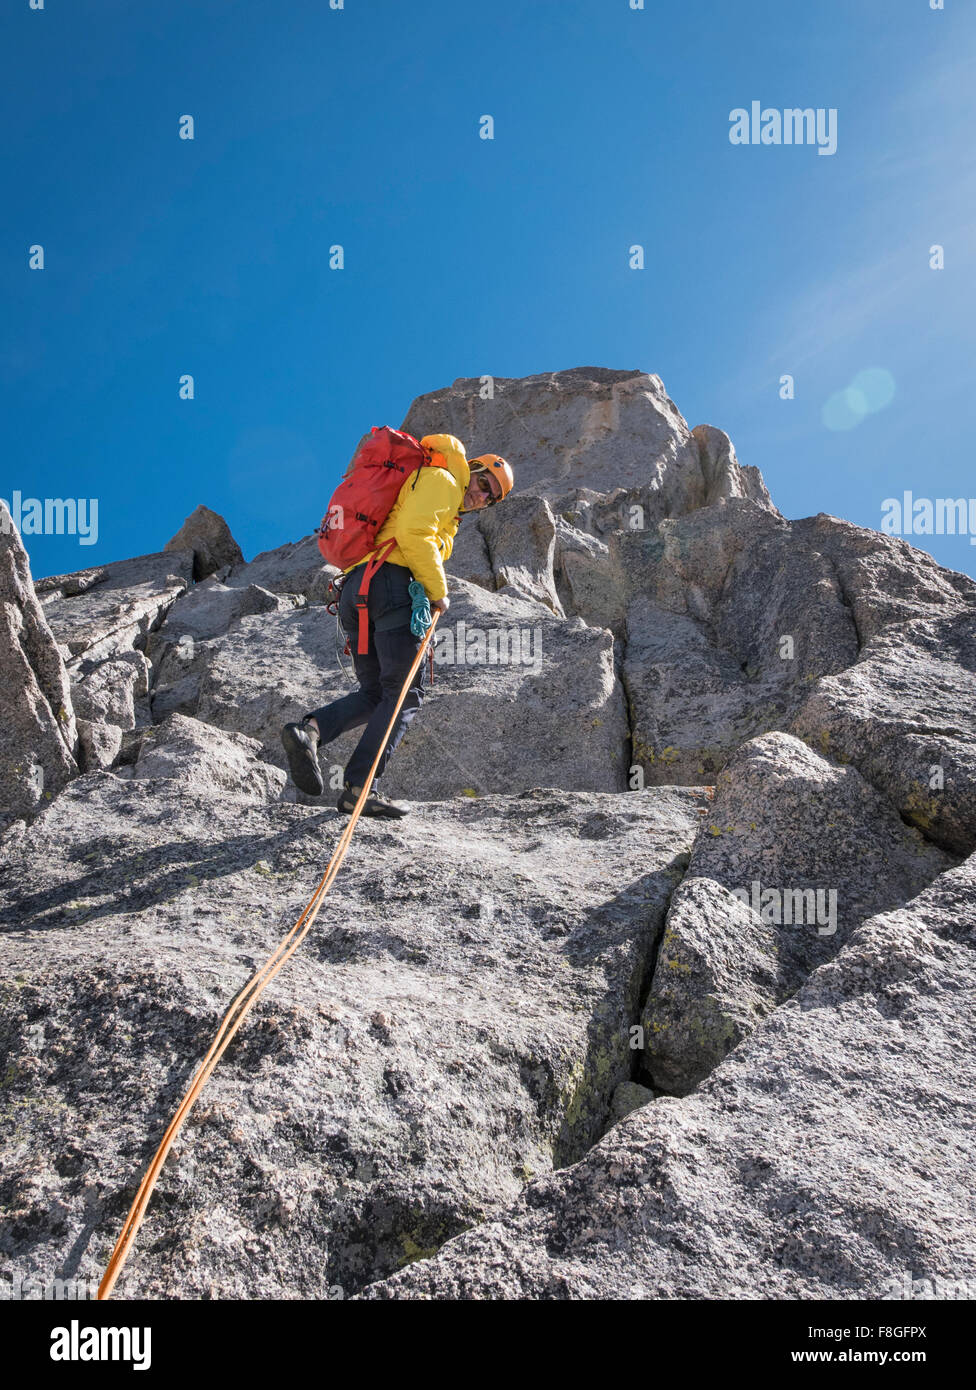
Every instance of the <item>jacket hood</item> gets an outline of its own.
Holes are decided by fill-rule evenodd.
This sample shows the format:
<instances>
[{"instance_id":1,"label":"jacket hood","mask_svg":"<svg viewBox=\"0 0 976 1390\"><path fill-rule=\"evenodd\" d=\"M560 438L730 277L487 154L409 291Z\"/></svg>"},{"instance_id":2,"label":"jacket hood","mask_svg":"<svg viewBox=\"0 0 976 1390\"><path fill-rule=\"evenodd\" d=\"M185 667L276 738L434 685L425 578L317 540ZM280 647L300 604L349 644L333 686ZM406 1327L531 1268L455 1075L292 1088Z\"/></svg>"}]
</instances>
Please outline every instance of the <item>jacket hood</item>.
<instances>
[{"instance_id":1,"label":"jacket hood","mask_svg":"<svg viewBox=\"0 0 976 1390\"><path fill-rule=\"evenodd\" d=\"M432 452L432 463L450 473L461 490L462 498L459 509L463 511L463 496L469 486L471 471L467 461L464 445L456 437L446 434L424 436L420 442Z\"/></svg>"}]
</instances>

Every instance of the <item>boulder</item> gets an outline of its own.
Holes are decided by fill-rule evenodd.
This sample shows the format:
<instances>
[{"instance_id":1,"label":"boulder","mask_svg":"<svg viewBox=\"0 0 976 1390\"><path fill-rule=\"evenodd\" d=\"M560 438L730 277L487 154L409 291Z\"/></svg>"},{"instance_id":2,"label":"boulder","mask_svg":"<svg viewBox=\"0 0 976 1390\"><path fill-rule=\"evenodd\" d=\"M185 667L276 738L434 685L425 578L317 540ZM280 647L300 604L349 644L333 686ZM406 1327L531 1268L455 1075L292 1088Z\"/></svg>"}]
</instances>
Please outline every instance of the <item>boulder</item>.
<instances>
[{"instance_id":1,"label":"boulder","mask_svg":"<svg viewBox=\"0 0 976 1390\"><path fill-rule=\"evenodd\" d=\"M955 861L911 830L854 768L833 766L791 735L773 732L744 744L719 776L711 808L696 837L687 873L673 899L644 1014L646 1068L656 1088L678 1095L689 1092L766 1016L798 989L810 973L844 946L864 919L911 899Z\"/></svg>"},{"instance_id":2,"label":"boulder","mask_svg":"<svg viewBox=\"0 0 976 1390\"><path fill-rule=\"evenodd\" d=\"M194 555L192 550L174 550L91 568L75 574L55 576L41 580L34 586L65 660L78 713L79 760L84 771L112 766L122 753L126 733L152 720L148 696L151 673L146 654L152 635L192 582Z\"/></svg>"},{"instance_id":3,"label":"boulder","mask_svg":"<svg viewBox=\"0 0 976 1390\"><path fill-rule=\"evenodd\" d=\"M152 643L153 681L150 700L153 720L158 723L173 712L194 715L199 701L203 677L214 659L220 645L220 639L210 640L197 639L188 633L176 639L164 638Z\"/></svg>"},{"instance_id":4,"label":"boulder","mask_svg":"<svg viewBox=\"0 0 976 1390\"><path fill-rule=\"evenodd\" d=\"M611 540L611 553L629 596L624 628L626 643L623 676L629 697L635 762L643 768L645 779L665 783L711 781L740 743L770 729L787 728L817 679L850 666L859 656L858 634L846 596L831 559L793 537L789 524L748 500L734 499L660 524L653 533L622 532Z\"/></svg>"},{"instance_id":5,"label":"boulder","mask_svg":"<svg viewBox=\"0 0 976 1390\"><path fill-rule=\"evenodd\" d=\"M655 1100L655 1094L652 1089L632 1081L625 1081L618 1084L614 1091L611 1103L609 1118L610 1125L616 1124L628 1114L640 1107Z\"/></svg>"},{"instance_id":6,"label":"boulder","mask_svg":"<svg viewBox=\"0 0 976 1390\"><path fill-rule=\"evenodd\" d=\"M755 466L742 467L739 463L729 435L711 425L698 425L691 432L698 445L700 462L704 483L703 505L709 505L722 499L732 497L744 497L773 512L777 512L760 472Z\"/></svg>"},{"instance_id":7,"label":"boulder","mask_svg":"<svg viewBox=\"0 0 976 1390\"><path fill-rule=\"evenodd\" d=\"M111 767L119 759L124 743L125 731L119 726L102 721L79 718L77 722L79 741L78 758L79 766L86 771Z\"/></svg>"},{"instance_id":8,"label":"boulder","mask_svg":"<svg viewBox=\"0 0 976 1390\"><path fill-rule=\"evenodd\" d=\"M265 803L279 799L286 782L285 773L261 760L261 749L257 741L235 733L225 734L195 719L174 712L161 723L146 731L131 771L132 778L167 778L191 792L211 787L215 793Z\"/></svg>"},{"instance_id":9,"label":"boulder","mask_svg":"<svg viewBox=\"0 0 976 1390\"><path fill-rule=\"evenodd\" d=\"M552 512L546 499L513 494L502 505L484 509L478 519L495 579L495 588L509 587L544 604L560 617L565 616L557 593L553 570L555 542L555 525Z\"/></svg>"},{"instance_id":10,"label":"boulder","mask_svg":"<svg viewBox=\"0 0 976 1390\"><path fill-rule=\"evenodd\" d=\"M244 616L292 609L295 605L284 600L281 596L254 584L230 587L211 577L195 586L176 601L169 610L163 624L152 636L149 643L149 653L157 652L165 643L189 636L198 640L221 636L237 621Z\"/></svg>"},{"instance_id":11,"label":"boulder","mask_svg":"<svg viewBox=\"0 0 976 1390\"><path fill-rule=\"evenodd\" d=\"M635 598L628 608L626 653L623 665L623 680L629 703L633 764L641 769L647 783L711 784L733 751L746 739L780 721L787 708L778 690L751 683L732 654L712 644L707 629L690 617L675 615L643 598Z\"/></svg>"},{"instance_id":12,"label":"boulder","mask_svg":"<svg viewBox=\"0 0 976 1390\"><path fill-rule=\"evenodd\" d=\"M152 723L148 699L150 667L144 654L137 650L131 650L103 663L72 685L74 704L79 720L79 731L83 753L81 761L85 771L111 766L119 754L125 732Z\"/></svg>"},{"instance_id":13,"label":"boulder","mask_svg":"<svg viewBox=\"0 0 976 1390\"><path fill-rule=\"evenodd\" d=\"M621 626L626 607L625 589L614 572L606 542L568 522L562 515L555 516L546 499L515 493L501 506L463 518L446 570L449 578L461 578L492 591L507 585L528 597L537 599L559 616L578 615L591 626L612 628L616 633Z\"/></svg>"},{"instance_id":14,"label":"boulder","mask_svg":"<svg viewBox=\"0 0 976 1390\"><path fill-rule=\"evenodd\" d=\"M564 612L581 617L588 625L609 628L617 637L623 634L628 602L629 586L607 542L579 528L569 519L572 513L555 516L554 570L556 587Z\"/></svg>"},{"instance_id":15,"label":"boulder","mask_svg":"<svg viewBox=\"0 0 976 1390\"><path fill-rule=\"evenodd\" d=\"M687 515L670 517L649 525L639 514L632 517L629 526L616 525L605 536L616 569L625 583L628 602L633 597L645 597L672 611L710 623L720 602L726 580L739 556L761 556L767 546L790 535L790 522L746 499L734 498L698 509Z\"/></svg>"},{"instance_id":16,"label":"boulder","mask_svg":"<svg viewBox=\"0 0 976 1390\"><path fill-rule=\"evenodd\" d=\"M886 794L903 817L937 843L956 853L969 853L976 845L976 604L948 616L918 619L884 628L867 643L857 663L814 684L790 727L826 756L855 765L871 783Z\"/></svg>"},{"instance_id":17,"label":"boulder","mask_svg":"<svg viewBox=\"0 0 976 1390\"><path fill-rule=\"evenodd\" d=\"M244 557L224 518L201 503L186 520L178 532L165 546L163 550L181 552L192 550L194 554L193 578L200 581L225 566L243 563Z\"/></svg>"}]
</instances>

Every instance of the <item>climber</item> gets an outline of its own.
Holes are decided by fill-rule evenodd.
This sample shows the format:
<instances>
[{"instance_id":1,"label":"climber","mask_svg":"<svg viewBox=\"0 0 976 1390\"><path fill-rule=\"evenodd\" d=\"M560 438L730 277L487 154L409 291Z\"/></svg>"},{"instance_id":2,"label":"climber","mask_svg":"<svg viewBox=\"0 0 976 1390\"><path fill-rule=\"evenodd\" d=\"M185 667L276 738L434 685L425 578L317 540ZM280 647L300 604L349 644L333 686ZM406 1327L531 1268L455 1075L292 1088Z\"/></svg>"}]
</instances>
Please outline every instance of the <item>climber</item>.
<instances>
[{"instance_id":1,"label":"climber","mask_svg":"<svg viewBox=\"0 0 976 1390\"><path fill-rule=\"evenodd\" d=\"M404 481L369 553L345 570L338 605L339 619L352 645L354 669L361 688L284 726L282 738L294 784L308 795L322 795L324 785L318 762L318 745L329 743L349 729L366 726L345 770L345 783L336 807L342 812L352 813L389 722L406 676L424 638L412 630L413 601L407 588L414 579L421 583L432 612L445 613L449 606L444 564L451 554L461 515L493 505L509 494L515 482L510 464L498 455L487 454L468 460L462 442L450 435L429 435L419 442L430 455L430 466L420 467ZM423 666L421 662L379 764L378 779L422 703ZM363 815L400 818L408 809L373 792L364 802ZM365 565L390 546L369 581L362 623L356 607Z\"/></svg>"}]
</instances>

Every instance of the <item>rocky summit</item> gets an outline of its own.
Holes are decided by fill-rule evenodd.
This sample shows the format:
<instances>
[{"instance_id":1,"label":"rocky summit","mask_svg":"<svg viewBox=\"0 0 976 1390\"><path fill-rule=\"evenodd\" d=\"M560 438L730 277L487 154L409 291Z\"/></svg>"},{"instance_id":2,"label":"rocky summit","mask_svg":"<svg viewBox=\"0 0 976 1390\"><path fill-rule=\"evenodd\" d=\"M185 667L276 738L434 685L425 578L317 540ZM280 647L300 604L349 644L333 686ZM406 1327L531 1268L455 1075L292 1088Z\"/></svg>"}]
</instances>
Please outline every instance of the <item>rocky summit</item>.
<instances>
[{"instance_id":1,"label":"rocky summit","mask_svg":"<svg viewBox=\"0 0 976 1390\"><path fill-rule=\"evenodd\" d=\"M976 1289L976 584L902 541L828 515L788 521L719 428L687 425L656 375L581 367L519 379L463 379L413 402L403 429L446 433L513 462L518 487L504 505L464 518L450 563L452 606L439 625L433 687L382 783L413 810L403 822L363 821L315 927L235 1037L171 1152L116 1291L121 1298L618 1299L886 1299L914 1286ZM287 780L279 727L349 689L313 534L246 561L222 516L201 504L161 552L36 581L9 515L0 526L0 1270L39 1283L100 1278L140 1179L228 1004L305 907L346 822L332 806L355 734L321 750L326 795L310 799Z\"/></svg>"}]
</instances>

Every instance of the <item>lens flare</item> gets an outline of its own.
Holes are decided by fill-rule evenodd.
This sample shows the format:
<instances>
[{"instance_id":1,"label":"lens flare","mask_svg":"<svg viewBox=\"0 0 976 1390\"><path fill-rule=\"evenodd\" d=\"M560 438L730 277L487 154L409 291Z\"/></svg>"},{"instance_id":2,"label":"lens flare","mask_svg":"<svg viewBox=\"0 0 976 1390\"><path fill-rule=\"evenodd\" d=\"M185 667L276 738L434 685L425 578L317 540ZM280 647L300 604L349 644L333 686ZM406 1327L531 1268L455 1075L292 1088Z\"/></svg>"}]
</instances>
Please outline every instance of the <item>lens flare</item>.
<instances>
[{"instance_id":1,"label":"lens flare","mask_svg":"<svg viewBox=\"0 0 976 1390\"><path fill-rule=\"evenodd\" d=\"M833 431L842 431L854 428L868 416L887 407L894 399L896 388L893 375L885 369L876 367L859 371L849 386L832 394L822 408L822 420L825 427Z\"/></svg>"}]
</instances>

